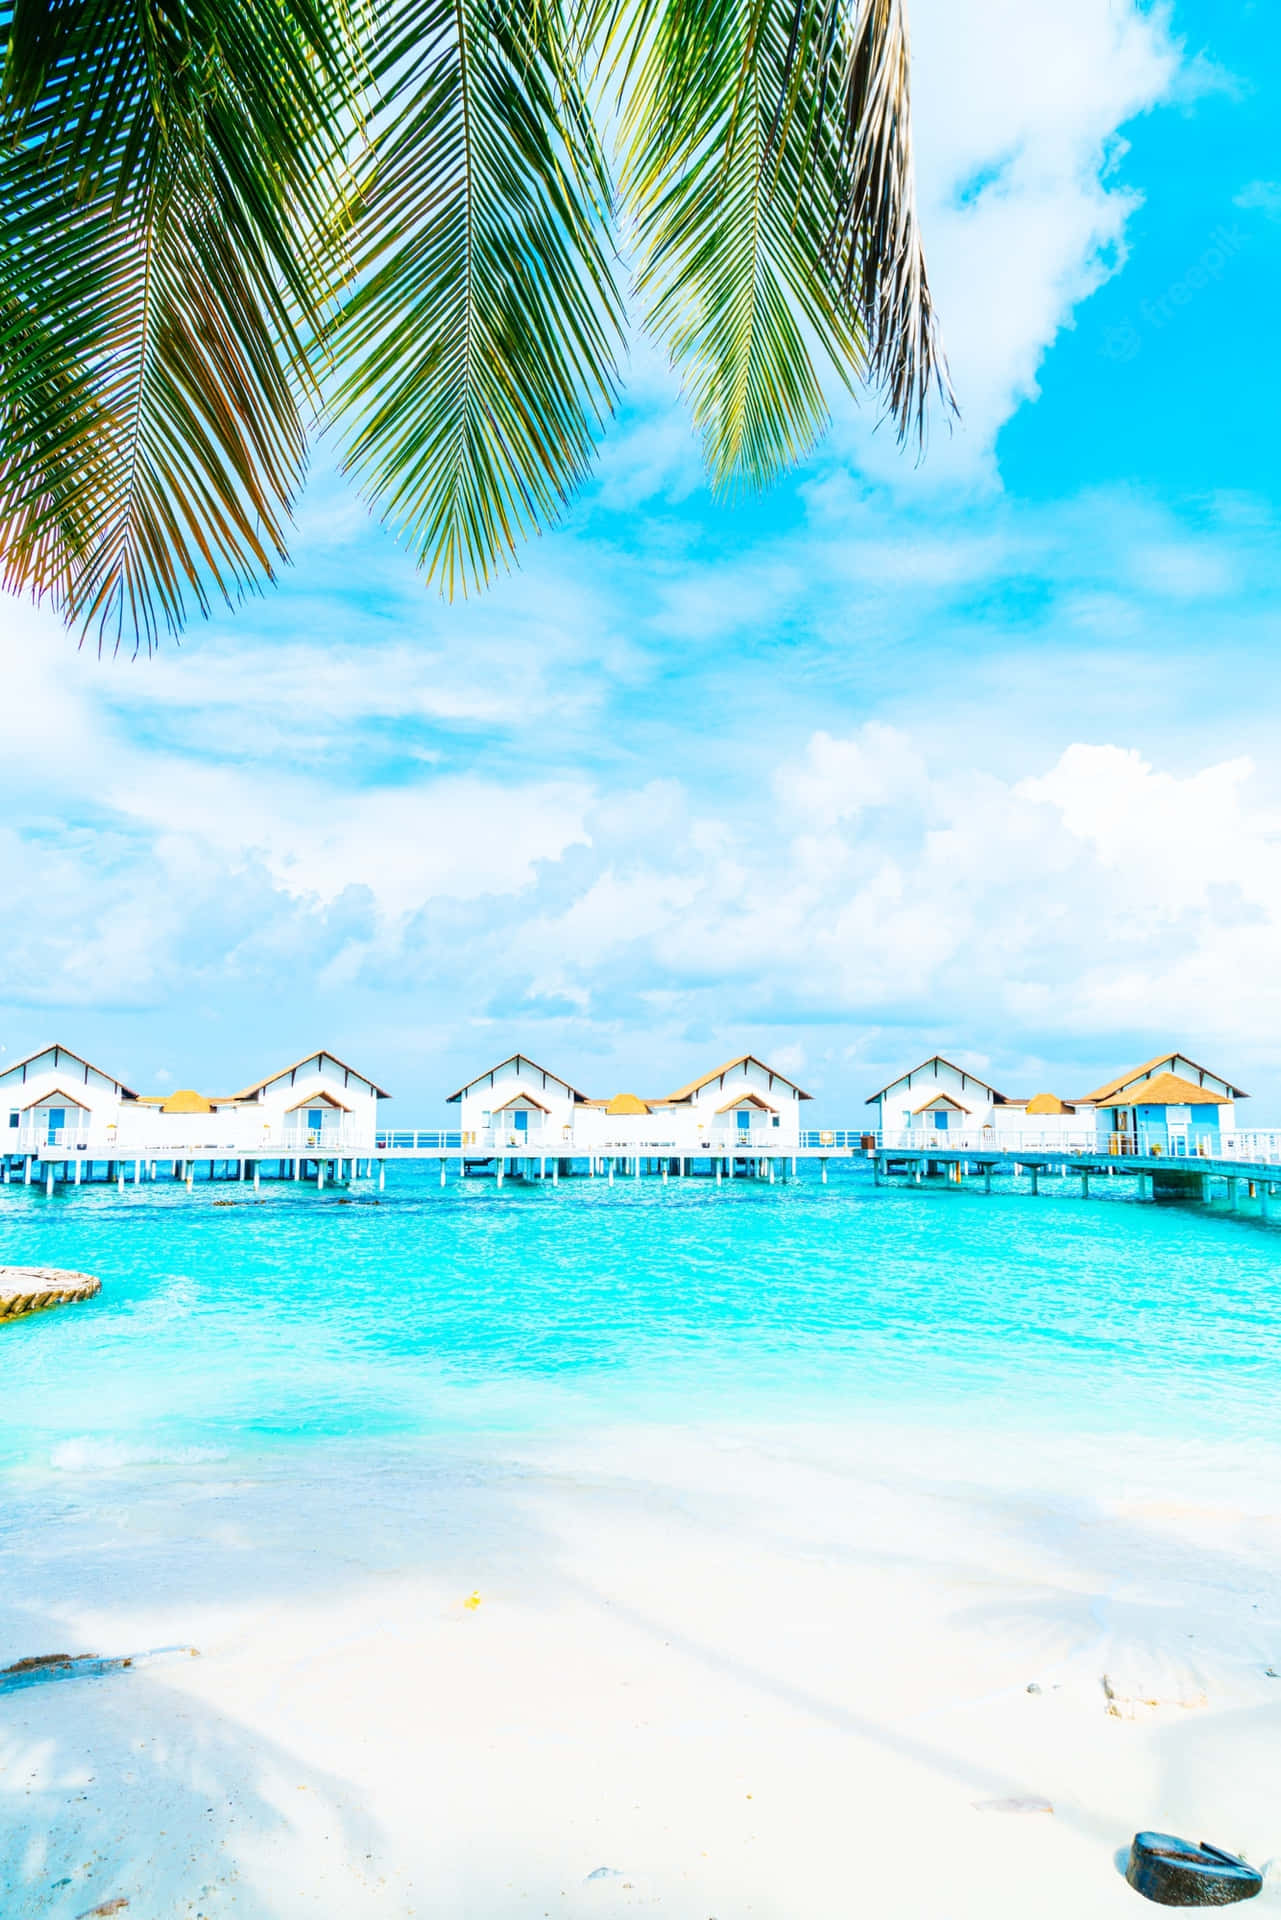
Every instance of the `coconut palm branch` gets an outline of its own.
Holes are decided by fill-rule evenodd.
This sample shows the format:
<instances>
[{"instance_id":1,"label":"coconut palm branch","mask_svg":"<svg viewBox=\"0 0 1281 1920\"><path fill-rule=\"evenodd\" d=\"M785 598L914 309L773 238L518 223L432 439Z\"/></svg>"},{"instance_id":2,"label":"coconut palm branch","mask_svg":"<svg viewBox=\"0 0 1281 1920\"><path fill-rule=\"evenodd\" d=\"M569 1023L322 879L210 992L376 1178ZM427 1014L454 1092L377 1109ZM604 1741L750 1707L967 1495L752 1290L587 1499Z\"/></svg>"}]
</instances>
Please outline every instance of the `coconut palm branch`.
<instances>
[{"instance_id":1,"label":"coconut palm branch","mask_svg":"<svg viewBox=\"0 0 1281 1920\"><path fill-rule=\"evenodd\" d=\"M304 471L306 440L299 406L306 331L322 324L324 281L316 237L332 223L347 132L341 121L351 48L346 20L328 0L64 0L49 6L21 0L8 17L0 108L0 528L7 582L51 599L73 623L114 640L150 646L161 628L180 628L189 602L206 610L211 590L231 598L269 578L285 550L285 523Z\"/></svg>"},{"instance_id":2,"label":"coconut palm branch","mask_svg":"<svg viewBox=\"0 0 1281 1920\"><path fill-rule=\"evenodd\" d=\"M529 532L548 523L584 477L615 392L623 310L613 275L609 183L570 46L569 22L557 0L394 0L382 19L375 73L382 101L362 177L358 229L352 241L354 289L331 339L346 371L336 390L336 411L350 431L351 458L389 522L448 591L481 583Z\"/></svg>"},{"instance_id":3,"label":"coconut palm branch","mask_svg":"<svg viewBox=\"0 0 1281 1920\"><path fill-rule=\"evenodd\" d=\"M309 411L332 420L375 507L445 591L481 585L574 496L617 395L625 319L617 236L631 249L643 319L682 371L715 483L761 485L810 447L826 421L823 375L879 391L901 435L922 435L931 384L947 396L912 201L907 42L900 0L367 0L155 0L0 0L5 46L0 91L0 524L7 584L49 599L75 625L146 646L218 595L231 601L275 574L305 468ZM603 153L602 125L614 132L617 188Z\"/></svg>"}]
</instances>

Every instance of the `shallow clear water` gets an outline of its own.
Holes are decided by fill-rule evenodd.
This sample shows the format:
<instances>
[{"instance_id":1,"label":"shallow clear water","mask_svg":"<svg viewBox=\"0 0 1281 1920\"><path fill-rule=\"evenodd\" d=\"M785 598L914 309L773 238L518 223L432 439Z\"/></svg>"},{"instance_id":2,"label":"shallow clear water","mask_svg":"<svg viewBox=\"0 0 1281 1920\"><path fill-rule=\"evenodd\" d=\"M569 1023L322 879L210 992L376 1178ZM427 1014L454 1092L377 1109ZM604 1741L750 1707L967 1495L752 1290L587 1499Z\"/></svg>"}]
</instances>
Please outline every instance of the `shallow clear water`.
<instances>
[{"instance_id":1,"label":"shallow clear water","mask_svg":"<svg viewBox=\"0 0 1281 1920\"><path fill-rule=\"evenodd\" d=\"M90 1188L54 1195L0 1188L0 1260L88 1269L104 1280L100 1300L0 1328L0 1468L143 1461L316 1441L628 1421L883 1416L1275 1441L1281 1383L1281 1227L1199 1209L1145 1204L1115 1191L1083 1204L1073 1183L1043 1194L876 1189L864 1168L839 1168L824 1188L812 1168L794 1185L576 1181L537 1187L479 1181L439 1188L435 1169L392 1168L379 1205L370 1182L341 1193L265 1183L257 1205L248 1186Z\"/></svg>"}]
</instances>

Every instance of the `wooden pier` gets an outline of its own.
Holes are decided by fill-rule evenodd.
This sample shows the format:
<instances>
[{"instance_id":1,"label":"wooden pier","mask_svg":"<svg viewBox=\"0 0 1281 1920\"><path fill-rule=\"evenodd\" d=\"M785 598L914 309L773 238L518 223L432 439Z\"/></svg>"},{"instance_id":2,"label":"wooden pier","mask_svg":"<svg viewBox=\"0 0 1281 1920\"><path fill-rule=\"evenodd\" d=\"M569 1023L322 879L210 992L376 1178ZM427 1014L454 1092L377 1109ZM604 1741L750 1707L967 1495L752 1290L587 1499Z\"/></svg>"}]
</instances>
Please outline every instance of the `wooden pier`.
<instances>
[{"instance_id":1,"label":"wooden pier","mask_svg":"<svg viewBox=\"0 0 1281 1920\"><path fill-rule=\"evenodd\" d=\"M732 1179L758 1179L770 1184L796 1179L801 1162L818 1162L821 1182L826 1183L829 1162L864 1158L863 1148L832 1144L767 1151L610 1151L541 1153L503 1151L453 1144L380 1145L370 1149L282 1153L278 1144L255 1152L122 1153L113 1158L56 1145L0 1158L0 1183L40 1188L50 1197L57 1191L105 1184L123 1191L161 1181L181 1183L188 1190L215 1182L247 1183L258 1193L264 1182L306 1184L318 1190L365 1179L384 1192L388 1164L416 1163L436 1166L441 1187L453 1179L492 1179L501 1187L509 1180L557 1185L562 1179L639 1180L705 1179L718 1186Z\"/></svg>"},{"instance_id":2,"label":"wooden pier","mask_svg":"<svg viewBox=\"0 0 1281 1920\"><path fill-rule=\"evenodd\" d=\"M977 1183L990 1194L994 1176L1027 1181L1030 1193L1038 1193L1041 1179L1049 1177L1079 1181L1083 1199L1090 1196L1091 1182L1127 1176L1138 1180L1142 1196L1153 1200L1212 1201L1219 1187L1235 1210L1245 1198L1258 1201L1262 1218L1268 1219L1281 1192L1281 1167L1274 1161L1254 1162L1230 1159L1101 1153L982 1149L901 1149L880 1147L872 1155L876 1184L923 1184L963 1186Z\"/></svg>"}]
</instances>

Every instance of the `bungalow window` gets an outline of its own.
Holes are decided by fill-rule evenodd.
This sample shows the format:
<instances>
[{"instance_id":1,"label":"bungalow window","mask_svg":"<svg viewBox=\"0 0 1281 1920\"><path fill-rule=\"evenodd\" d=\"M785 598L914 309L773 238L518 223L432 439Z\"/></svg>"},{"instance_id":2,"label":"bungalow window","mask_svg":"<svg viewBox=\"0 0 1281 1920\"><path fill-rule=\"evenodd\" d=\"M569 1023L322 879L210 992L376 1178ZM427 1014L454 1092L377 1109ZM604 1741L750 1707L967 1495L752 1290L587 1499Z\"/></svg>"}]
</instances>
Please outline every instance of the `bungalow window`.
<instances>
[{"instance_id":1,"label":"bungalow window","mask_svg":"<svg viewBox=\"0 0 1281 1920\"><path fill-rule=\"evenodd\" d=\"M773 1114L771 1121L773 1127L778 1128L781 1124L781 1119L778 1114Z\"/></svg>"},{"instance_id":2,"label":"bungalow window","mask_svg":"<svg viewBox=\"0 0 1281 1920\"><path fill-rule=\"evenodd\" d=\"M18 1128L20 1125L20 1120L21 1116L19 1111L10 1111L8 1124L10 1128Z\"/></svg>"}]
</instances>

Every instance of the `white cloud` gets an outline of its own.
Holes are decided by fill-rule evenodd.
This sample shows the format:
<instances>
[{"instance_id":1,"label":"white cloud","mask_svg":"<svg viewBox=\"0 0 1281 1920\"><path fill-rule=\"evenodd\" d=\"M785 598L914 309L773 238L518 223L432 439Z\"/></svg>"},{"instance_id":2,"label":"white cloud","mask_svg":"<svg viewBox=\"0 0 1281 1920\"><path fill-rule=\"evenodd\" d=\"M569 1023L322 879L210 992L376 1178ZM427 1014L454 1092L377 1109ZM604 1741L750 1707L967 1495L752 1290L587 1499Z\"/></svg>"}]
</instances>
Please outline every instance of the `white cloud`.
<instances>
[{"instance_id":1,"label":"white cloud","mask_svg":"<svg viewBox=\"0 0 1281 1920\"><path fill-rule=\"evenodd\" d=\"M1123 259L1126 223L1139 198L1119 181L1117 132L1127 121L1172 95L1181 69L1166 10L1120 0L986 0L982 6L957 6L953 0L916 0L913 9L913 90L920 200L930 272L963 419L952 435L938 429L916 484L995 479L992 456L996 433L1020 404L1036 394L1038 365L1077 304L1095 290ZM884 478L910 479L912 474L885 436L859 436L858 463Z\"/></svg>"},{"instance_id":2,"label":"white cloud","mask_svg":"<svg viewBox=\"0 0 1281 1920\"><path fill-rule=\"evenodd\" d=\"M1250 762L1239 759L1177 775L1120 746L1074 744L1039 776L1003 781L955 756L948 765L926 760L910 736L873 724L844 739L817 732L799 758L776 769L773 785L785 812L776 836L723 822L720 852L708 862L680 844L661 861L596 840L600 872L564 911L521 923L520 944L537 966L542 989L582 1001L593 980L614 994L621 978L662 986L670 1025L713 1022L740 1033L744 1022L893 1024L955 1046L994 1035L1002 1058L1048 1046L1086 1060L1112 1036L1120 1057L1134 1035L1214 1046L1233 1060L1280 1064L1281 948L1281 813L1265 799Z\"/></svg>"},{"instance_id":3,"label":"white cloud","mask_svg":"<svg viewBox=\"0 0 1281 1920\"><path fill-rule=\"evenodd\" d=\"M799 751L756 738L728 784L696 756L677 755L656 778L420 771L364 784L314 763L179 757L162 738L128 731L98 672L27 614L4 634L6 684L21 696L0 711L10 802L0 853L8 919L4 996L12 1008L209 1008L288 1028L295 1000L336 1008L382 1035L390 1078L405 1041L392 1002L416 1010L415 1046L445 1051L534 1044L640 1086L657 1070L749 1043L777 1051L852 1097L864 1080L922 1047L942 1045L1074 1090L1075 1073L1039 1064L1046 1056L1100 1071L1168 1043L1209 1050L1238 1076L1281 1061L1281 807L1264 774L1240 754L1174 768L1119 742L1024 750L999 774L968 727L882 722L812 728ZM190 1038L187 1019L158 1022L155 1065L198 1080L197 1068L171 1065Z\"/></svg>"},{"instance_id":4,"label":"white cloud","mask_svg":"<svg viewBox=\"0 0 1281 1920\"><path fill-rule=\"evenodd\" d=\"M1233 204L1243 210L1261 212L1268 220L1281 221L1281 181L1259 179L1249 183L1234 196Z\"/></svg>"}]
</instances>

